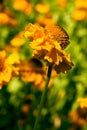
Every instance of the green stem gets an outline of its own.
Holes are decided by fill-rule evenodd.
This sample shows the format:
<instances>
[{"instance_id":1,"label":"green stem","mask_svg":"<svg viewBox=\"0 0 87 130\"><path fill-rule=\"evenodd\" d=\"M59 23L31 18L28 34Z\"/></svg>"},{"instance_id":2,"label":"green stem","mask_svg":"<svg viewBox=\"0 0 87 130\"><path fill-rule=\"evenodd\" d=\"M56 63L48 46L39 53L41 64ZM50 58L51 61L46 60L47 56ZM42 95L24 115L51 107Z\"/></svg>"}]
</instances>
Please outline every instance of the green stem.
<instances>
[{"instance_id":1,"label":"green stem","mask_svg":"<svg viewBox=\"0 0 87 130\"><path fill-rule=\"evenodd\" d=\"M43 93L42 94L40 103L37 117L36 118L35 124L33 130L39 130L37 129L38 127L38 126L41 116L41 112L45 98L48 86L49 81L51 76L52 68L52 66L49 66L47 76L46 82Z\"/></svg>"}]
</instances>

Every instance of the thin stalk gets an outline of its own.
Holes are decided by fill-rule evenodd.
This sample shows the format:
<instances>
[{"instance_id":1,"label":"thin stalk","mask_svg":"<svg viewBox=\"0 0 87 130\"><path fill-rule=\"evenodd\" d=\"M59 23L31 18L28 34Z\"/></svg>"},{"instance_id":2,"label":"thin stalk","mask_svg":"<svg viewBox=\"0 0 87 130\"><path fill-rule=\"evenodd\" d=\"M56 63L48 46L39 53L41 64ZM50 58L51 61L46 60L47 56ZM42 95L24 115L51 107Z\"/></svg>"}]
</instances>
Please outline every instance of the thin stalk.
<instances>
[{"instance_id":1,"label":"thin stalk","mask_svg":"<svg viewBox=\"0 0 87 130\"><path fill-rule=\"evenodd\" d=\"M43 105L46 95L49 82L51 75L52 70L52 66L49 66L48 69L47 77L46 82L43 93L42 94L40 103L37 117L36 118L35 124L33 130L38 130L38 127L41 116L41 112Z\"/></svg>"}]
</instances>

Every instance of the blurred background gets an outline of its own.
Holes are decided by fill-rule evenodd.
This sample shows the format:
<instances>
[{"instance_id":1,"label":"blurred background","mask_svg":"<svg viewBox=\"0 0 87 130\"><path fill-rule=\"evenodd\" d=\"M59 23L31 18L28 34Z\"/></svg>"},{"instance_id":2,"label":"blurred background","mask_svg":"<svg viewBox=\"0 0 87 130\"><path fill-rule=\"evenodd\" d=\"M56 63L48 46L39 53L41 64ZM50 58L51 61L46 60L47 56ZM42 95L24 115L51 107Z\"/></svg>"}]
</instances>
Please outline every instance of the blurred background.
<instances>
[{"instance_id":1,"label":"blurred background","mask_svg":"<svg viewBox=\"0 0 87 130\"><path fill-rule=\"evenodd\" d=\"M23 32L28 23L37 23L44 27L48 24L57 24L63 27L67 32L69 36L70 41L70 45L64 50L69 53L74 64L73 68L65 74L59 74L58 76L54 76L50 85L44 106L42 110L42 117L40 123L39 129L42 130L87 130L87 108L80 108L80 107L77 101L78 98L87 96L87 0L30 0L0 0L0 50L6 50L8 54L16 51L19 55L21 60L27 60L31 57L32 51L29 45L29 41L23 37ZM36 85L33 81L33 75L30 82L29 76L27 77L28 81L22 80L18 77L13 78L7 85L4 85L0 91L0 130L32 130L37 115L38 107L43 89L42 82ZM41 64L38 60L37 66ZM31 74L32 75L32 71Z\"/></svg>"}]
</instances>

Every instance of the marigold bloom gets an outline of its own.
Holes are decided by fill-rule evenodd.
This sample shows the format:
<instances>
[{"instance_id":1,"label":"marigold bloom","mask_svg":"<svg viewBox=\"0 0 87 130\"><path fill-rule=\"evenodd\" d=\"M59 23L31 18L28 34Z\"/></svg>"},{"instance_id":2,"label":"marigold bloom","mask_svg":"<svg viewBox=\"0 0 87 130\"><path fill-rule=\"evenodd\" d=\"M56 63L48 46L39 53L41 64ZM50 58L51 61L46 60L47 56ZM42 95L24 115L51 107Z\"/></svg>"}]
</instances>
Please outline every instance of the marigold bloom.
<instances>
[{"instance_id":1,"label":"marigold bloom","mask_svg":"<svg viewBox=\"0 0 87 130\"><path fill-rule=\"evenodd\" d=\"M74 127L75 125L75 128L79 128L78 127L78 125L81 129L81 126L85 125L87 122L87 117L86 119L87 112L87 108L83 108L79 107L74 111L70 112L69 115L70 119L73 124ZM76 130L78 129L76 129L74 129ZM76 126L77 126L77 127L76 127Z\"/></svg>"},{"instance_id":2,"label":"marigold bloom","mask_svg":"<svg viewBox=\"0 0 87 130\"><path fill-rule=\"evenodd\" d=\"M10 25L15 26L19 23L14 19L12 18L7 14L3 12L1 12L0 15L0 24L5 25Z\"/></svg>"},{"instance_id":3,"label":"marigold bloom","mask_svg":"<svg viewBox=\"0 0 87 130\"><path fill-rule=\"evenodd\" d=\"M67 1L65 0L57 0L58 4L60 8L60 9L64 9L66 7Z\"/></svg>"},{"instance_id":4,"label":"marigold bloom","mask_svg":"<svg viewBox=\"0 0 87 130\"><path fill-rule=\"evenodd\" d=\"M12 46L9 44L7 45L5 45L4 50L9 53L14 53L12 52L16 53L14 52L19 52L20 48Z\"/></svg>"},{"instance_id":5,"label":"marigold bloom","mask_svg":"<svg viewBox=\"0 0 87 130\"><path fill-rule=\"evenodd\" d=\"M75 5L77 9L87 9L87 0L75 0Z\"/></svg>"},{"instance_id":6,"label":"marigold bloom","mask_svg":"<svg viewBox=\"0 0 87 130\"><path fill-rule=\"evenodd\" d=\"M87 11L83 9L77 9L79 10L75 10L72 15L72 19L76 21L80 21L85 20L87 19Z\"/></svg>"},{"instance_id":7,"label":"marigold bloom","mask_svg":"<svg viewBox=\"0 0 87 130\"><path fill-rule=\"evenodd\" d=\"M45 27L47 25L51 24L55 24L55 22L50 14L46 14L48 15L45 15L45 17L41 17L39 18L38 16L36 23L37 23L42 26Z\"/></svg>"},{"instance_id":8,"label":"marigold bloom","mask_svg":"<svg viewBox=\"0 0 87 130\"><path fill-rule=\"evenodd\" d=\"M45 14L49 12L50 8L49 4L41 3L37 4L35 7L36 11L42 14Z\"/></svg>"},{"instance_id":9,"label":"marigold bloom","mask_svg":"<svg viewBox=\"0 0 87 130\"><path fill-rule=\"evenodd\" d=\"M20 47L20 46L24 45L25 41L24 36L23 37L24 32L23 31L19 33L10 41L10 42L12 46L16 47Z\"/></svg>"},{"instance_id":10,"label":"marigold bloom","mask_svg":"<svg viewBox=\"0 0 87 130\"><path fill-rule=\"evenodd\" d=\"M18 71L19 69L16 65L17 63L18 65L20 61L19 60L19 56L15 53L14 53L9 56L8 57L6 53L3 49L1 52L0 50L0 88L2 88L3 84L5 84L9 82L13 76L17 76L18 75ZM14 65L15 63L15 67Z\"/></svg>"},{"instance_id":11,"label":"marigold bloom","mask_svg":"<svg viewBox=\"0 0 87 130\"><path fill-rule=\"evenodd\" d=\"M30 82L33 83L36 88L40 90L43 90L45 83L46 77L46 73L47 69L45 68L43 68L42 63L38 60L34 58L32 58L28 61L22 61L20 64L20 75L22 80L26 82ZM50 87L52 84L52 79L49 84ZM56 76L55 72L54 74L53 72L53 76Z\"/></svg>"},{"instance_id":12,"label":"marigold bloom","mask_svg":"<svg viewBox=\"0 0 87 130\"><path fill-rule=\"evenodd\" d=\"M78 98L78 100L77 100L80 104L81 108L86 107L87 109L87 98Z\"/></svg>"},{"instance_id":13,"label":"marigold bloom","mask_svg":"<svg viewBox=\"0 0 87 130\"><path fill-rule=\"evenodd\" d=\"M25 14L29 15L32 11L31 3L30 5L27 0L14 0L13 7L15 10L24 12Z\"/></svg>"},{"instance_id":14,"label":"marigold bloom","mask_svg":"<svg viewBox=\"0 0 87 130\"><path fill-rule=\"evenodd\" d=\"M49 26L48 26L44 28L40 27L42 26L30 24L26 27L24 36L33 40L30 43L30 45L33 49L33 56L39 59L43 59L45 61L49 64L53 66L55 70L59 73L60 72L65 72L71 68L73 64L70 59L70 56L65 53L63 49L68 45L66 44L69 44L68 40L68 36L67 35L63 29L60 29L59 25L58 28L52 32L50 32L52 29L50 29L51 27L51 25L53 29L55 28L53 27L58 25L52 25L51 24L49 29ZM58 32L57 36L56 37L55 33ZM59 33L58 31L59 28Z\"/></svg>"}]
</instances>

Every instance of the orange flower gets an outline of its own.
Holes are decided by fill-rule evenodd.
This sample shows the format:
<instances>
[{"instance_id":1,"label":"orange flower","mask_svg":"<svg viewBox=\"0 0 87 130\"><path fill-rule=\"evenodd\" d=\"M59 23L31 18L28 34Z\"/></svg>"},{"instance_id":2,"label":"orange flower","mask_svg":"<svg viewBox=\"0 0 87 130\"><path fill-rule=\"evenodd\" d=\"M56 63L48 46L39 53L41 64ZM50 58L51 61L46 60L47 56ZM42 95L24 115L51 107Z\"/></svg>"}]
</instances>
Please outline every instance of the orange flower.
<instances>
[{"instance_id":1,"label":"orange flower","mask_svg":"<svg viewBox=\"0 0 87 130\"><path fill-rule=\"evenodd\" d=\"M5 44L4 50L9 53L15 52L19 52L20 49L16 47L11 46L10 44L6 45Z\"/></svg>"},{"instance_id":2,"label":"orange flower","mask_svg":"<svg viewBox=\"0 0 87 130\"><path fill-rule=\"evenodd\" d=\"M20 64L20 71L21 79L26 82L30 82L34 84L34 86L40 90L43 90L45 83L46 77L46 73L47 69L45 68L43 68L42 64L38 59L32 58L28 61L22 61ZM49 86L53 85L52 84L52 80L50 80ZM55 72L54 74L53 72L53 76L56 76Z\"/></svg>"},{"instance_id":3,"label":"orange flower","mask_svg":"<svg viewBox=\"0 0 87 130\"><path fill-rule=\"evenodd\" d=\"M77 9L87 9L87 0L75 0L75 5Z\"/></svg>"},{"instance_id":4,"label":"orange flower","mask_svg":"<svg viewBox=\"0 0 87 130\"><path fill-rule=\"evenodd\" d=\"M87 108L83 108L79 107L74 111L70 112L69 115L70 119L73 124L72 127L74 126L75 128L80 128L87 123L87 117L86 119L87 112ZM76 130L78 129L74 129Z\"/></svg>"},{"instance_id":5,"label":"orange flower","mask_svg":"<svg viewBox=\"0 0 87 130\"><path fill-rule=\"evenodd\" d=\"M41 3L40 3L36 5L35 8L38 13L45 14L49 12L50 8L49 4Z\"/></svg>"},{"instance_id":6,"label":"orange flower","mask_svg":"<svg viewBox=\"0 0 87 130\"><path fill-rule=\"evenodd\" d=\"M24 36L23 37L24 32L23 31L19 33L10 41L10 42L12 46L16 47L20 47L20 46L24 45L25 41Z\"/></svg>"},{"instance_id":7,"label":"orange flower","mask_svg":"<svg viewBox=\"0 0 87 130\"><path fill-rule=\"evenodd\" d=\"M55 22L50 14L46 14L48 15L45 15L45 17L41 17L39 18L38 16L36 23L37 23L42 26L45 27L47 25L51 24L55 24Z\"/></svg>"},{"instance_id":8,"label":"orange flower","mask_svg":"<svg viewBox=\"0 0 87 130\"><path fill-rule=\"evenodd\" d=\"M66 7L67 1L65 0L57 0L58 4L60 8L60 9L64 9Z\"/></svg>"},{"instance_id":9,"label":"orange flower","mask_svg":"<svg viewBox=\"0 0 87 130\"><path fill-rule=\"evenodd\" d=\"M78 98L78 100L77 100L80 104L81 108L86 107L87 109L87 98Z\"/></svg>"},{"instance_id":10,"label":"orange flower","mask_svg":"<svg viewBox=\"0 0 87 130\"><path fill-rule=\"evenodd\" d=\"M14 65L19 64L19 58L17 54L15 53L14 53L9 56L8 57L6 53L3 49L1 52L0 50L0 88L2 88L3 84L5 84L9 82L13 76L17 76L18 74L18 72L19 68L13 65L16 64Z\"/></svg>"},{"instance_id":11,"label":"orange flower","mask_svg":"<svg viewBox=\"0 0 87 130\"><path fill-rule=\"evenodd\" d=\"M3 12L1 12L0 15L0 24L5 25L10 25L15 26L19 23L14 19L12 18L7 14Z\"/></svg>"},{"instance_id":12,"label":"orange flower","mask_svg":"<svg viewBox=\"0 0 87 130\"><path fill-rule=\"evenodd\" d=\"M30 43L30 45L33 49L33 56L37 58L42 59L48 63L48 64L53 65L54 68L58 73L62 71L63 72L65 72L71 68L73 64L70 59L70 56L66 54L65 53L63 49L69 44L68 40L68 36L66 32L65 34L65 29L64 31L61 27L55 28L57 27L54 27L58 25L50 25L50 26L48 25L47 27L43 28L41 26L37 25L30 24L26 27L25 32L25 37L30 38L33 40ZM53 31L52 33L51 30L53 29L56 29L54 30ZM58 32L57 35L56 37L56 32ZM58 68L59 66L59 70ZM51 28L52 26L52 29Z\"/></svg>"},{"instance_id":13,"label":"orange flower","mask_svg":"<svg viewBox=\"0 0 87 130\"><path fill-rule=\"evenodd\" d=\"M28 0L14 0L13 7L15 10L24 12L25 14L29 15L32 11L31 3L30 5L27 1Z\"/></svg>"},{"instance_id":14,"label":"orange flower","mask_svg":"<svg viewBox=\"0 0 87 130\"><path fill-rule=\"evenodd\" d=\"M8 23L9 23L9 16L8 15L4 13L0 13L0 23L4 25Z\"/></svg>"},{"instance_id":15,"label":"orange flower","mask_svg":"<svg viewBox=\"0 0 87 130\"><path fill-rule=\"evenodd\" d=\"M87 18L87 11L83 9L77 9L77 10L73 12L72 17L73 20L77 21L86 20Z\"/></svg>"}]
</instances>

